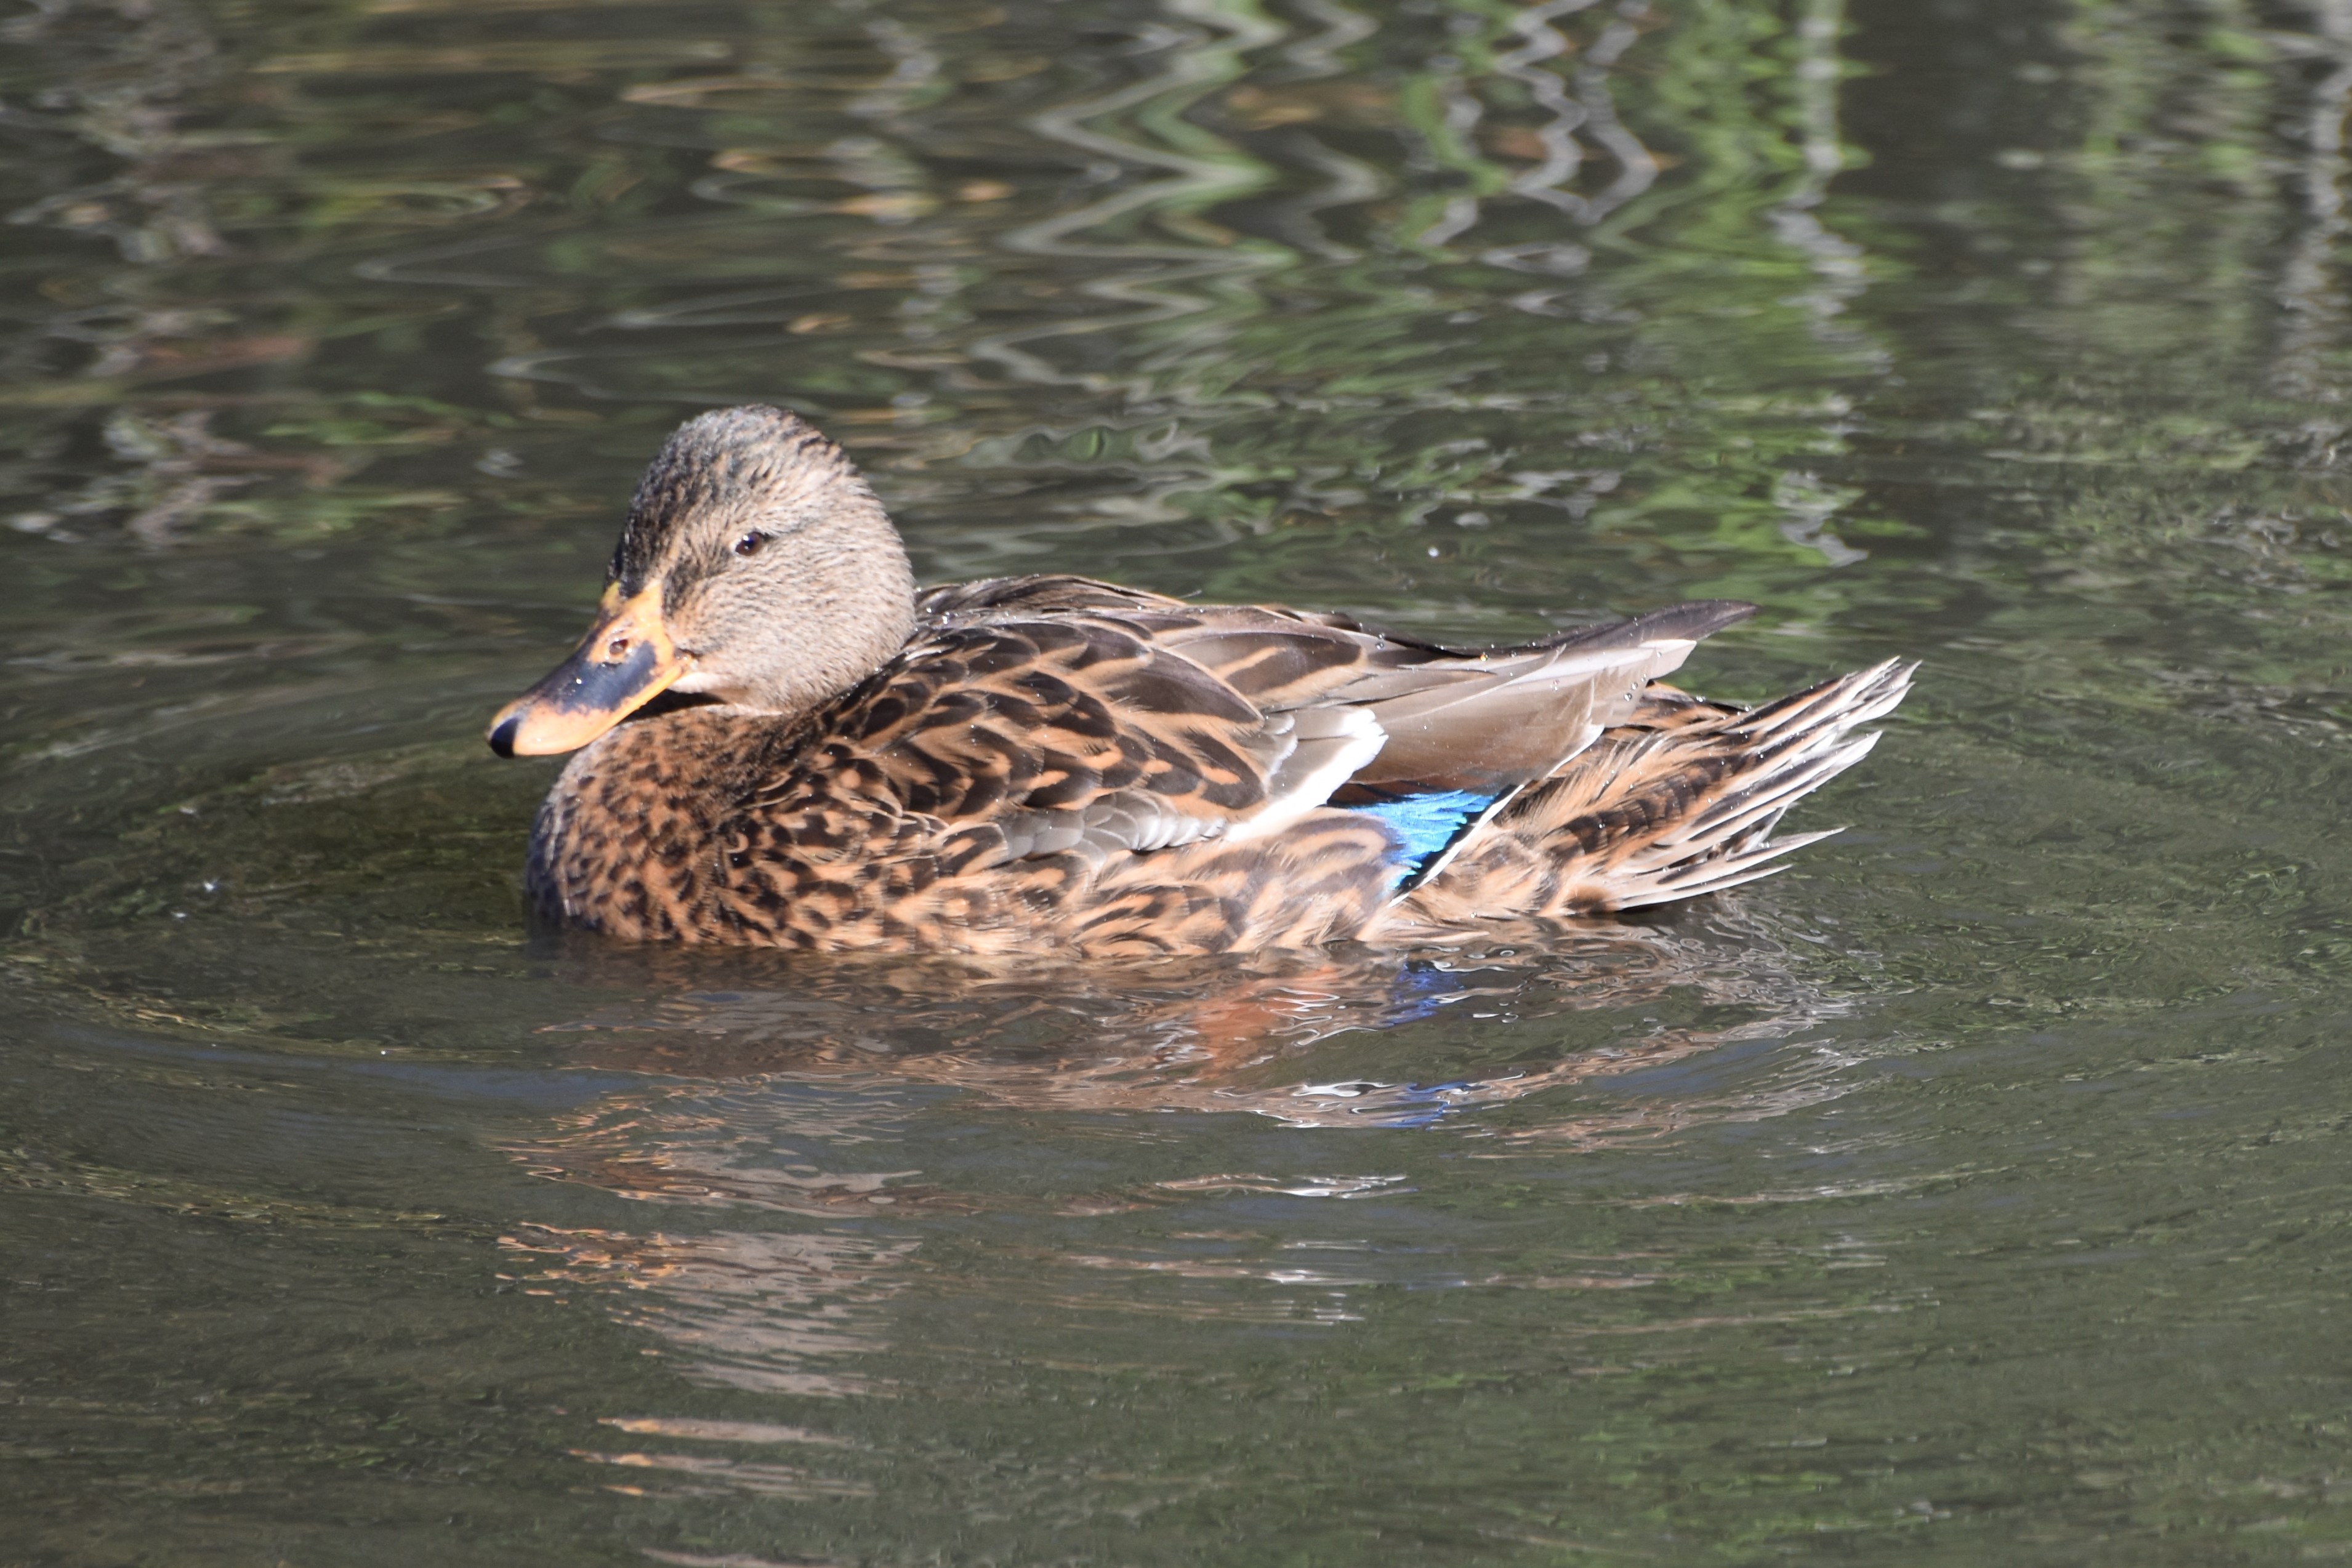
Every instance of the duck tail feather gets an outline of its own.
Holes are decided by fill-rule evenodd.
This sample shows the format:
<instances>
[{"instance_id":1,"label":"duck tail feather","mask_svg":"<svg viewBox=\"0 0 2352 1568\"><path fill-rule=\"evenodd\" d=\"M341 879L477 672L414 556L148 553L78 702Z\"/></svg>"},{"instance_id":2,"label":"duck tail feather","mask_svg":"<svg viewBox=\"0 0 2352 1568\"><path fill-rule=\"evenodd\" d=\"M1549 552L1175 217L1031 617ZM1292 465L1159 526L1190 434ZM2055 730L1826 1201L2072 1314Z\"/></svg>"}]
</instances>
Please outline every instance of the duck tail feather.
<instances>
[{"instance_id":1,"label":"duck tail feather","mask_svg":"<svg viewBox=\"0 0 2352 1568\"><path fill-rule=\"evenodd\" d=\"M1846 831L1842 827L1811 831L1757 843L1748 849L1675 867L1634 887L1614 905L1621 910L1646 907L1720 892L1781 873L1790 867L1782 856Z\"/></svg>"},{"instance_id":2,"label":"duck tail feather","mask_svg":"<svg viewBox=\"0 0 2352 1568\"><path fill-rule=\"evenodd\" d=\"M1916 663L1891 660L1747 710L1685 727L1645 732L1612 731L1556 776L1489 817L1410 898L1437 918L1557 917L1644 907L1726 890L1784 870L1783 856L1839 830L1772 837L1783 816L1796 802L1867 757L1881 737L1852 732L1893 712L1908 692Z\"/></svg>"},{"instance_id":3,"label":"duck tail feather","mask_svg":"<svg viewBox=\"0 0 2352 1568\"><path fill-rule=\"evenodd\" d=\"M1660 609L1623 622L1570 629L1528 645L1531 648L1631 647L1661 641L1684 641L1694 643L1756 614L1757 605L1729 599L1689 601Z\"/></svg>"}]
</instances>

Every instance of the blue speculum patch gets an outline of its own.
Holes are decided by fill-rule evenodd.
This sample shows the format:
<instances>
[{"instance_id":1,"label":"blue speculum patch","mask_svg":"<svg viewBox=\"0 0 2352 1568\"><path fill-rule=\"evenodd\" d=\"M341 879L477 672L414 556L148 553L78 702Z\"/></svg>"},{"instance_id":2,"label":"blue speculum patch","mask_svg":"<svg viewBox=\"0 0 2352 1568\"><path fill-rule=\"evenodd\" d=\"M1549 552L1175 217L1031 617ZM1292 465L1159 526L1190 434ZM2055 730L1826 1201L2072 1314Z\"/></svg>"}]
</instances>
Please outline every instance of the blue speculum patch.
<instances>
[{"instance_id":1,"label":"blue speculum patch","mask_svg":"<svg viewBox=\"0 0 2352 1568\"><path fill-rule=\"evenodd\" d=\"M1403 841L1391 881L1392 888L1418 875L1452 844L1497 797L1464 791L1445 791L1414 795L1353 809L1381 819Z\"/></svg>"}]
</instances>

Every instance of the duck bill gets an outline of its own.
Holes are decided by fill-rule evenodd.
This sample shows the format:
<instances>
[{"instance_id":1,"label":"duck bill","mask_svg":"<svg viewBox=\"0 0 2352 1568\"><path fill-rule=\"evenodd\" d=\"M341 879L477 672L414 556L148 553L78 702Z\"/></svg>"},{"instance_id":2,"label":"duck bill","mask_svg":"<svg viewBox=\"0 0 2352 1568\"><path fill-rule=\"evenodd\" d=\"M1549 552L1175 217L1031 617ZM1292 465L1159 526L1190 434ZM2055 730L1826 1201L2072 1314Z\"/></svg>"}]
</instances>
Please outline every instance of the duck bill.
<instances>
[{"instance_id":1,"label":"duck bill","mask_svg":"<svg viewBox=\"0 0 2352 1568\"><path fill-rule=\"evenodd\" d=\"M677 652L660 613L660 585L657 581L625 600L617 584L607 589L594 623L573 653L548 675L494 716L486 738L500 757L558 754L576 749L597 738L691 670L691 659Z\"/></svg>"}]
</instances>

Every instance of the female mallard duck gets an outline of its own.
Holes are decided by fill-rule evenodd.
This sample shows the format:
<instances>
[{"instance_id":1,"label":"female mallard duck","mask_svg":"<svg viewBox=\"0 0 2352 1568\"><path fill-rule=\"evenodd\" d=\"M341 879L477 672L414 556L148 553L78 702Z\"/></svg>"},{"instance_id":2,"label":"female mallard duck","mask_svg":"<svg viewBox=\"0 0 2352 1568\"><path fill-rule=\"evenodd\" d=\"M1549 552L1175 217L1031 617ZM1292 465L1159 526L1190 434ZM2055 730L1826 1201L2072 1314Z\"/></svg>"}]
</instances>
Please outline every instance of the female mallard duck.
<instances>
[{"instance_id":1,"label":"female mallard duck","mask_svg":"<svg viewBox=\"0 0 2352 1568\"><path fill-rule=\"evenodd\" d=\"M537 817L527 877L534 901L562 922L633 939L979 953L1201 954L1354 941L1422 943L1516 922L1625 910L1717 891L1770 873L1776 857L1822 834L1769 839L1790 804L1864 757L1876 738L1850 732L1898 705L1913 666L1891 662L1744 712L1657 684L1706 635L1753 612L1737 601L1696 601L1508 649L1465 653L1321 612L1186 602L1072 576L1003 578L919 591L888 517L840 449L793 414L746 406L693 419L667 443L638 487L594 623L572 656L494 718L488 739L500 756L575 751Z\"/></svg>"}]
</instances>

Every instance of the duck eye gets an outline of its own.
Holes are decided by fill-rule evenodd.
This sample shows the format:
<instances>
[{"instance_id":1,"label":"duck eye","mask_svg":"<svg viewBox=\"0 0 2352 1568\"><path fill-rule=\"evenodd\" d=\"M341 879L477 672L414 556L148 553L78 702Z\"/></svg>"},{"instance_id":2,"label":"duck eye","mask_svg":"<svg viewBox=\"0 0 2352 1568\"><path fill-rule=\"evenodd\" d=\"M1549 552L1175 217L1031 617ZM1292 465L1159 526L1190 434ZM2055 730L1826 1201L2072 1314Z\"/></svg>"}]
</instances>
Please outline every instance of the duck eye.
<instances>
[{"instance_id":1,"label":"duck eye","mask_svg":"<svg viewBox=\"0 0 2352 1568\"><path fill-rule=\"evenodd\" d=\"M756 554L767 543L767 535L754 530L746 534L736 540L732 547L733 552L741 557L749 557Z\"/></svg>"}]
</instances>

